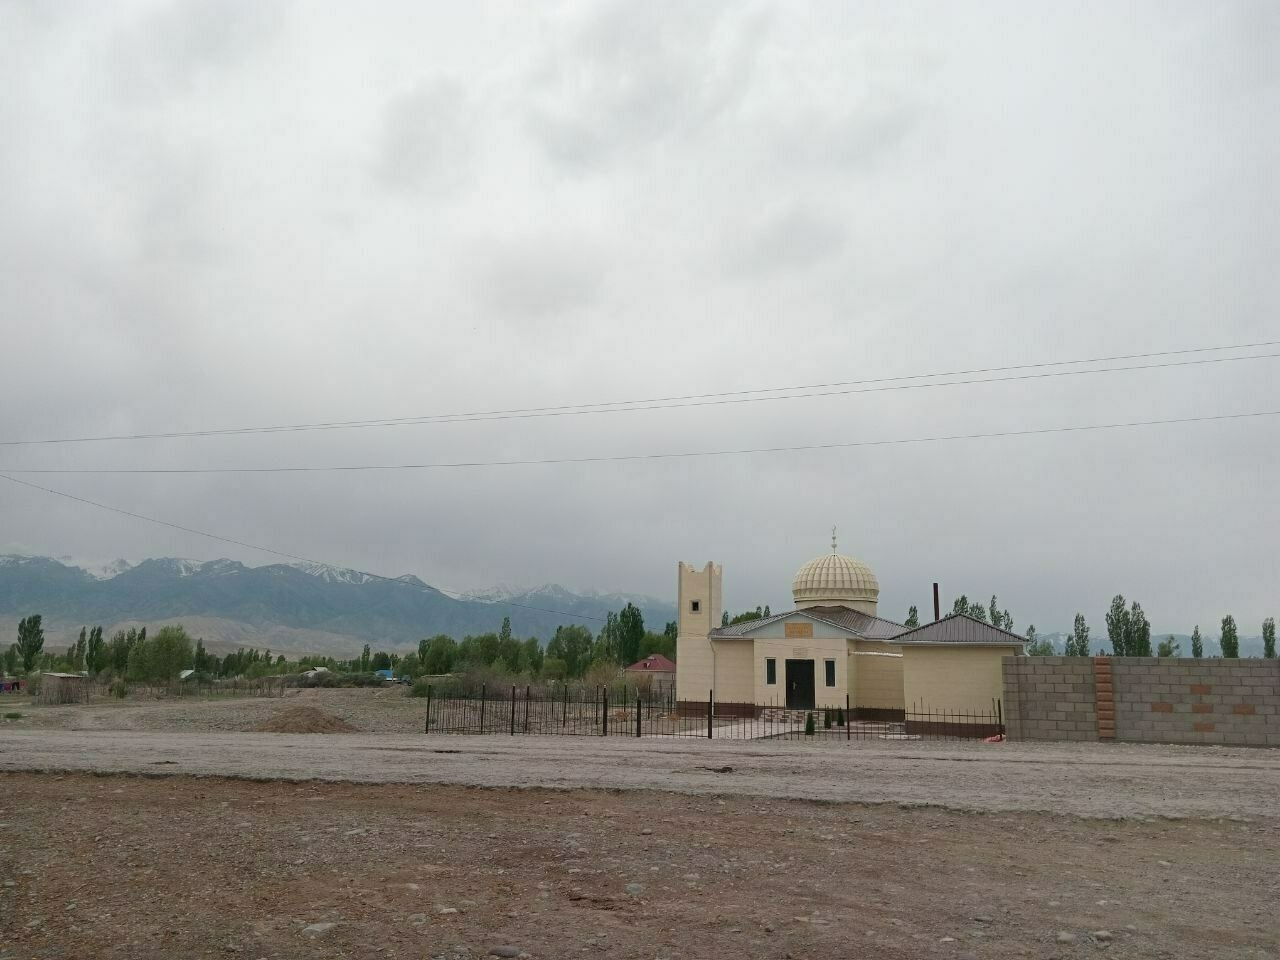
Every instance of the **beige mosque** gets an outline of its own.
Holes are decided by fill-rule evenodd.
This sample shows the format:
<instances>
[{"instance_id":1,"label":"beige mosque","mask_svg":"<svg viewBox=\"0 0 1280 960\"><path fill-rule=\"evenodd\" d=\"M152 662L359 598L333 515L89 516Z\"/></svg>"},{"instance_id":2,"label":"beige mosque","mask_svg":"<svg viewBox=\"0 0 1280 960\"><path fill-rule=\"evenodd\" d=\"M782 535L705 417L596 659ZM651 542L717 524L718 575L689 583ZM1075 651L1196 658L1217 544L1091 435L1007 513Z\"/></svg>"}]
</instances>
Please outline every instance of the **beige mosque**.
<instances>
[{"instance_id":1,"label":"beige mosque","mask_svg":"<svg viewBox=\"0 0 1280 960\"><path fill-rule=\"evenodd\" d=\"M833 535L832 552L808 561L796 572L792 584L794 610L722 627L722 567L710 562L700 569L682 562L678 566L677 698L687 709L705 708L713 696L718 714L754 714L769 706L793 709L852 708L855 719L902 720L907 711L988 714L1002 694L1002 662L1005 657L1023 655L1025 638L961 614L939 618L935 593L935 619L913 629L878 615L879 582L865 562L837 552Z\"/></svg>"}]
</instances>

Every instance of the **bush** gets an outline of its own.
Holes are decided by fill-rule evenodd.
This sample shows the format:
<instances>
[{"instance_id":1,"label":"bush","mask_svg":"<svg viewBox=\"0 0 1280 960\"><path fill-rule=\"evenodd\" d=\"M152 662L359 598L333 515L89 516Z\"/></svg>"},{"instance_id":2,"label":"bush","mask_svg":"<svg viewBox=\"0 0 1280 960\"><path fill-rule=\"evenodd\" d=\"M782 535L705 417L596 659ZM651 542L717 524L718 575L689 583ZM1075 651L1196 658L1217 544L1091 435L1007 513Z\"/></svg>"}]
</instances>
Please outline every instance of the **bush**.
<instances>
[{"instance_id":1,"label":"bush","mask_svg":"<svg viewBox=\"0 0 1280 960\"><path fill-rule=\"evenodd\" d=\"M126 683L123 679L118 679L113 681L109 688L109 694L117 699L125 699L128 695L129 689Z\"/></svg>"},{"instance_id":2,"label":"bush","mask_svg":"<svg viewBox=\"0 0 1280 960\"><path fill-rule=\"evenodd\" d=\"M813 736L815 733L815 720L813 712L806 713L805 731L804 732L806 736Z\"/></svg>"},{"instance_id":3,"label":"bush","mask_svg":"<svg viewBox=\"0 0 1280 960\"><path fill-rule=\"evenodd\" d=\"M836 710L836 724L842 727L846 726L846 720L843 707Z\"/></svg>"},{"instance_id":4,"label":"bush","mask_svg":"<svg viewBox=\"0 0 1280 960\"><path fill-rule=\"evenodd\" d=\"M433 685L427 679L419 679L413 683L408 695L412 697L417 697L422 698L427 696Z\"/></svg>"},{"instance_id":5,"label":"bush","mask_svg":"<svg viewBox=\"0 0 1280 960\"><path fill-rule=\"evenodd\" d=\"M18 720L22 718L22 714L19 712L8 712L3 715L5 720Z\"/></svg>"},{"instance_id":6,"label":"bush","mask_svg":"<svg viewBox=\"0 0 1280 960\"><path fill-rule=\"evenodd\" d=\"M833 721L831 711L827 710L823 710L823 724L825 729L831 729L833 725Z\"/></svg>"}]
</instances>

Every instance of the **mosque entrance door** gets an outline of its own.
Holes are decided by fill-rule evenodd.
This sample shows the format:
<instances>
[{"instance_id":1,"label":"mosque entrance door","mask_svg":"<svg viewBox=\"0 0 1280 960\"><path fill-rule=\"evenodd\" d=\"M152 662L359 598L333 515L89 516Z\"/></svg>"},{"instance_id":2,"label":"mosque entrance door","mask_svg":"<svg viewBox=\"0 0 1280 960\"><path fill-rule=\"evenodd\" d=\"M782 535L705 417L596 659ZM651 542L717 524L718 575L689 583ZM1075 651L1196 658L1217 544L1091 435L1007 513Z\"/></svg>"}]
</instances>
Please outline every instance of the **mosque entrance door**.
<instances>
[{"instance_id":1,"label":"mosque entrance door","mask_svg":"<svg viewBox=\"0 0 1280 960\"><path fill-rule=\"evenodd\" d=\"M786 709L813 709L815 705L815 673L813 660L789 659L785 661L786 677Z\"/></svg>"}]
</instances>

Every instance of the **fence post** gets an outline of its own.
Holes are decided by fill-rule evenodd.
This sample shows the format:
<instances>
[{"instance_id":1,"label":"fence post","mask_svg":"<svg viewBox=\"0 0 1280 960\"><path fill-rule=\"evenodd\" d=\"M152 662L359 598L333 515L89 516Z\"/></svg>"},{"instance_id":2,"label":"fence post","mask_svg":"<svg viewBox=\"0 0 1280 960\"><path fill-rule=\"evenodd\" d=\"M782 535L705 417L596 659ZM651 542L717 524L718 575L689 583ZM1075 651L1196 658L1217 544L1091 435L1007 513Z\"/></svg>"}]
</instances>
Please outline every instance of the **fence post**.
<instances>
[{"instance_id":1,"label":"fence post","mask_svg":"<svg viewBox=\"0 0 1280 960\"><path fill-rule=\"evenodd\" d=\"M485 711L487 699L486 692L487 688L487 684L482 684L481 699L480 722L480 732L482 735L485 731Z\"/></svg>"},{"instance_id":2,"label":"fence post","mask_svg":"<svg viewBox=\"0 0 1280 960\"><path fill-rule=\"evenodd\" d=\"M638 692L637 696L636 707L636 735L638 739L642 736L642 699Z\"/></svg>"},{"instance_id":3,"label":"fence post","mask_svg":"<svg viewBox=\"0 0 1280 960\"><path fill-rule=\"evenodd\" d=\"M714 690L709 690L707 713L707 736L709 739L713 738L714 693Z\"/></svg>"},{"instance_id":4,"label":"fence post","mask_svg":"<svg viewBox=\"0 0 1280 960\"><path fill-rule=\"evenodd\" d=\"M602 690L601 712L602 720L602 736L608 736L608 688L606 684Z\"/></svg>"},{"instance_id":5,"label":"fence post","mask_svg":"<svg viewBox=\"0 0 1280 960\"><path fill-rule=\"evenodd\" d=\"M569 691L567 681L564 687L564 697L562 721L562 727L567 727L567 715L569 699ZM577 725L575 722L575 730Z\"/></svg>"},{"instance_id":6,"label":"fence post","mask_svg":"<svg viewBox=\"0 0 1280 960\"><path fill-rule=\"evenodd\" d=\"M516 686L512 684L511 691L510 729L509 734L514 736L515 730L516 706Z\"/></svg>"},{"instance_id":7,"label":"fence post","mask_svg":"<svg viewBox=\"0 0 1280 960\"><path fill-rule=\"evenodd\" d=\"M1002 703L1000 699L996 698L995 703L998 734L1004 737L1005 731L1002 715Z\"/></svg>"},{"instance_id":8,"label":"fence post","mask_svg":"<svg viewBox=\"0 0 1280 960\"><path fill-rule=\"evenodd\" d=\"M844 716L844 720L846 732L846 739L847 741L851 739L851 703L849 695L846 693L846 706Z\"/></svg>"},{"instance_id":9,"label":"fence post","mask_svg":"<svg viewBox=\"0 0 1280 960\"><path fill-rule=\"evenodd\" d=\"M426 719L424 725L424 733L429 733L430 731L431 708L432 696L432 685L429 684L427 688L426 709Z\"/></svg>"},{"instance_id":10,"label":"fence post","mask_svg":"<svg viewBox=\"0 0 1280 960\"><path fill-rule=\"evenodd\" d=\"M527 684L526 689L524 719L524 733L529 734L529 714L530 708L529 704L531 687Z\"/></svg>"}]
</instances>

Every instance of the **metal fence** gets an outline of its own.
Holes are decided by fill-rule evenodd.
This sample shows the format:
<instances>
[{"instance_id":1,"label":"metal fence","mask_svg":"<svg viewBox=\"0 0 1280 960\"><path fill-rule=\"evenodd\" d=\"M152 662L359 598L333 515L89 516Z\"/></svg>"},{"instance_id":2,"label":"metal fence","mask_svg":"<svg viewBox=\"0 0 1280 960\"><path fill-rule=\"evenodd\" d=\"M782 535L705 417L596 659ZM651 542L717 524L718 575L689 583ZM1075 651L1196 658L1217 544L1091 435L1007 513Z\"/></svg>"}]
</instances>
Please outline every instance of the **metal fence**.
<instances>
[{"instance_id":1,"label":"metal fence","mask_svg":"<svg viewBox=\"0 0 1280 960\"><path fill-rule=\"evenodd\" d=\"M570 735L629 737L682 737L746 740L856 740L982 739L1004 734L1001 701L993 699L990 711L958 711L934 710L915 705L906 710L861 708L846 701L843 707L790 708L780 703L757 704L717 701L712 693L704 702L677 701L669 692L653 697L637 690L630 695L609 688L533 692L530 688L491 689L484 687L472 694L439 696L429 686L423 732L431 734Z\"/></svg>"}]
</instances>

